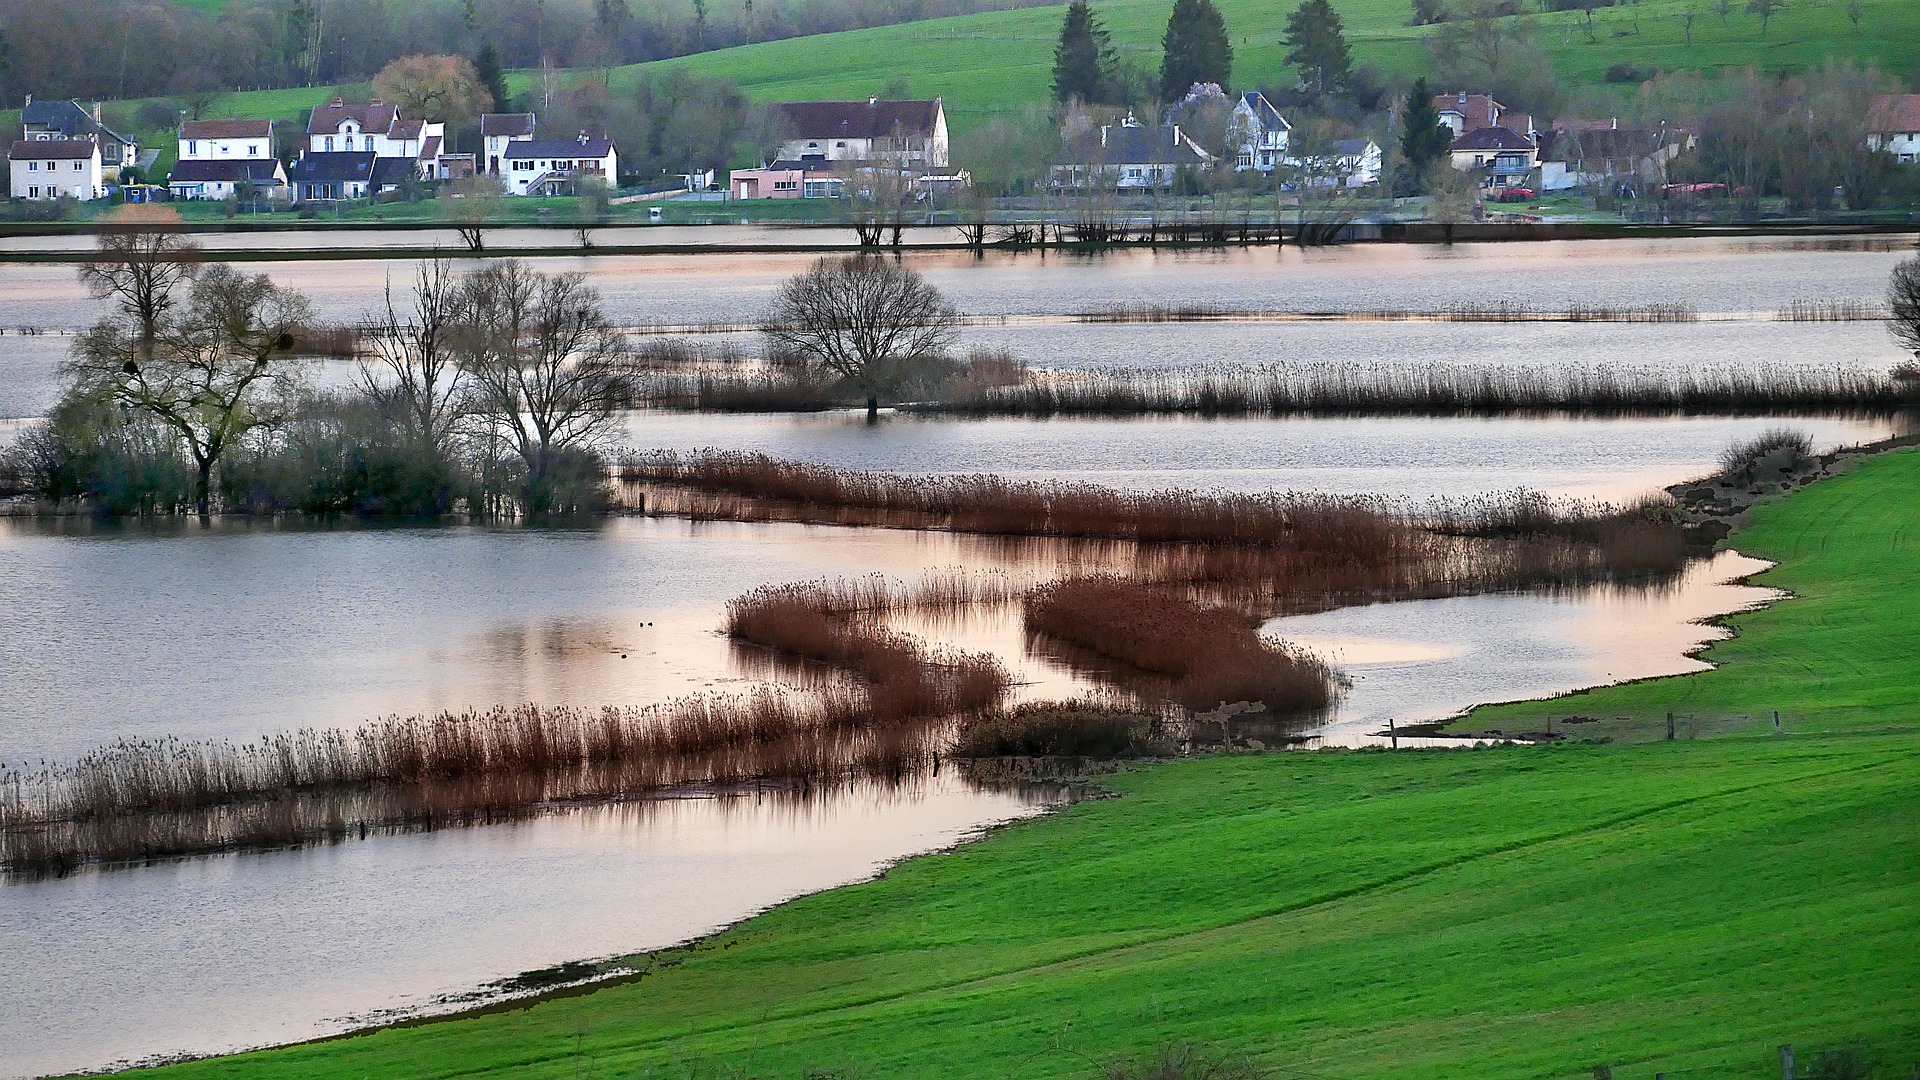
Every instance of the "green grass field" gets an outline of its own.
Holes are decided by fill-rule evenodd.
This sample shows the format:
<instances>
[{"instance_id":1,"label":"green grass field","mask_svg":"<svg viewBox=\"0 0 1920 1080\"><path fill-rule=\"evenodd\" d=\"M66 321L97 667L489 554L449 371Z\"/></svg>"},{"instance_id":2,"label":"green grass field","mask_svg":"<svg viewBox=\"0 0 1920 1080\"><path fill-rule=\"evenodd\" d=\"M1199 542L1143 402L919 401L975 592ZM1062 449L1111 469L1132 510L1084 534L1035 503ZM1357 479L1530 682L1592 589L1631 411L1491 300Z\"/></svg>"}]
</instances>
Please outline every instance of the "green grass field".
<instances>
[{"instance_id":1,"label":"green grass field","mask_svg":"<svg viewBox=\"0 0 1920 1080\"><path fill-rule=\"evenodd\" d=\"M1173 763L1112 778L1124 798L1085 803L948 854L912 860L871 883L802 899L727 932L638 983L498 1014L170 1068L163 1077L1099 1077L1101 1064L1189 1042L1256 1056L1280 1078L1574 1078L1609 1063L1620 1080L1777 1077L1776 1044L1812 1050L1855 1042L1899 1077L1920 1057L1920 844L1920 706L1898 687L1920 679L1910 614L1916 580L1920 451L1901 451L1785 499L1739 540L1785 561L1778 574L1808 597L1743 618L1740 651L1722 671L1590 695L1735 700L1797 678L1812 696L1844 700L1815 734L1737 735L1694 741L1416 752L1246 754Z\"/></svg>"}]
</instances>

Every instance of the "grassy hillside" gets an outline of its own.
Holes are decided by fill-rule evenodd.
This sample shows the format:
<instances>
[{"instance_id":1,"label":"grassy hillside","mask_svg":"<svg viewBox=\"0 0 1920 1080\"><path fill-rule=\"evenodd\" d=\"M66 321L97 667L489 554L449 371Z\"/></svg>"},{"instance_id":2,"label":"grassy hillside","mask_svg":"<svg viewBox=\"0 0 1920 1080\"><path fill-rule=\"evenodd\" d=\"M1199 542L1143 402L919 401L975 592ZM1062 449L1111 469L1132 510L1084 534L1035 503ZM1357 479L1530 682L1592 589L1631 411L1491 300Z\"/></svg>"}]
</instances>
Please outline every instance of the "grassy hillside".
<instances>
[{"instance_id":1,"label":"grassy hillside","mask_svg":"<svg viewBox=\"0 0 1920 1080\"><path fill-rule=\"evenodd\" d=\"M986 13L765 43L615 69L615 85L630 85L642 71L680 68L735 80L758 100L863 97L902 81L915 96L943 96L959 132L1048 100L1051 59L1063 6ZM1861 0L1863 20L1856 33L1838 0L1796 3L1774 18L1763 38L1759 20L1738 10L1723 21L1697 0L1645 0L1596 13L1594 41L1573 13L1536 17L1541 37L1563 81L1570 87L1602 86L1608 66L1623 61L1649 70L1756 66L1771 71L1801 71L1834 55L1872 61L1903 76L1914 70L1920 34L1920 5L1907 0ZM1406 27L1411 8L1406 0L1336 0L1358 57L1391 71L1426 73L1423 37L1431 29ZM1220 0L1236 49L1235 82L1244 87L1283 85L1288 76L1278 41L1292 4L1255 0ZM1171 0L1102 0L1098 7L1122 56L1153 70ZM235 93L219 101L216 112L247 117L298 118L334 91L322 88ZM1698 12L1689 46L1680 16L1690 8ZM513 77L517 93L531 89L531 74Z\"/></svg>"},{"instance_id":2,"label":"grassy hillside","mask_svg":"<svg viewBox=\"0 0 1920 1080\"><path fill-rule=\"evenodd\" d=\"M1256 1056L1283 1077L1577 1078L1608 1062L1619 1080L1769 1076L1779 1042L1810 1050L1853 1042L1903 1075L1920 1048L1910 991L1920 978L1920 739L1913 701L1880 693L1884 670L1860 663L1872 633L1851 637L1802 602L1750 617L1780 627L1774 646L1809 679L1855 701L1852 732L1629 745L1576 745L1449 752L1254 754L1182 762L1116 777L1123 799L1088 803L947 855L912 860L877 882L807 898L746 923L635 984L501 1014L171 1068L162 1077L561 1077L588 1076L1099 1077L1101 1064L1192 1041ZM1839 548L1864 554L1796 572L1803 588L1910 612L1914 538L1885 528L1886 515L1835 511L1881 500L1911 521L1920 492L1920 453L1909 451L1788 498L1757 533L1804 556ZM1769 663L1731 663L1717 681L1773 680ZM1653 683L1682 695L1703 675Z\"/></svg>"},{"instance_id":3,"label":"grassy hillside","mask_svg":"<svg viewBox=\"0 0 1920 1080\"><path fill-rule=\"evenodd\" d=\"M1680 713L1684 730L1770 730L1772 710L1779 710L1788 731L1837 730L1920 718L1920 622L1912 615L1920 606L1920 450L1905 450L1872 459L1841 481L1817 484L1786 499L1755 507L1752 525L1732 538L1739 551L1780 563L1756 582L1796 593L1796 598L1730 620L1738 636L1709 648L1704 657L1722 667L1682 679L1650 681L1551 700L1476 711L1458 727L1537 730L1541 720L1576 715L1601 717L1592 730L1616 736L1664 736L1664 713Z\"/></svg>"}]
</instances>

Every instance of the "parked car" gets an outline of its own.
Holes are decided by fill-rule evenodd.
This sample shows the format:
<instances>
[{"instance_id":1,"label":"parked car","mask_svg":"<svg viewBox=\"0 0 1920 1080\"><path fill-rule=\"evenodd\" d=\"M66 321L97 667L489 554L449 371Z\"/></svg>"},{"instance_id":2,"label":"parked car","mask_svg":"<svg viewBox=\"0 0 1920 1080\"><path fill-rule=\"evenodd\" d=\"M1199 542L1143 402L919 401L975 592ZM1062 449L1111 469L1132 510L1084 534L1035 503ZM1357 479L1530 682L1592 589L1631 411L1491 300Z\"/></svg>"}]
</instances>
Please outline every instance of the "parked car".
<instances>
[{"instance_id":1,"label":"parked car","mask_svg":"<svg viewBox=\"0 0 1920 1080\"><path fill-rule=\"evenodd\" d=\"M1523 187L1509 187L1500 191L1495 197L1495 201L1502 202L1526 202L1531 200L1535 197L1535 193L1532 189Z\"/></svg>"}]
</instances>

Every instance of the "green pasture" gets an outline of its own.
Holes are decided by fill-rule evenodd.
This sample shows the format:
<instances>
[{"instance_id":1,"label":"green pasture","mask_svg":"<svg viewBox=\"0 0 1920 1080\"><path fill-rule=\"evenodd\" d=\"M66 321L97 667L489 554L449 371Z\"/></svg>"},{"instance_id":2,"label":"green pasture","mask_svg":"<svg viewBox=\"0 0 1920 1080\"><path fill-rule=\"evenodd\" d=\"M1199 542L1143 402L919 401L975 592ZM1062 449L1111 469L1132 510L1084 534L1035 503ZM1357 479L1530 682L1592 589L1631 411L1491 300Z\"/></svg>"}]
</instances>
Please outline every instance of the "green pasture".
<instances>
[{"instance_id":1,"label":"green pasture","mask_svg":"<svg viewBox=\"0 0 1920 1080\"><path fill-rule=\"evenodd\" d=\"M1588 1078L1601 1063L1619 1080L1777 1077L1776 1046L1792 1042L1804 1061L1846 1045L1883 1077L1904 1076L1920 1052L1920 844L1920 736L1914 611L1920 451L1888 455L1768 506L1737 543L1783 561L1775 577L1804 597L1743 618L1722 670L1606 692L1652 703L1782 696L1797 682L1801 701L1832 700L1820 723L1695 740L1436 751L1241 754L1184 761L1111 777L1118 799L1086 802L952 852L908 861L874 882L800 899L687 950L661 955L643 980L523 1009L164 1069L164 1078L985 1077L1084 1077L1188 1043L1255 1057L1277 1078Z\"/></svg>"}]
</instances>

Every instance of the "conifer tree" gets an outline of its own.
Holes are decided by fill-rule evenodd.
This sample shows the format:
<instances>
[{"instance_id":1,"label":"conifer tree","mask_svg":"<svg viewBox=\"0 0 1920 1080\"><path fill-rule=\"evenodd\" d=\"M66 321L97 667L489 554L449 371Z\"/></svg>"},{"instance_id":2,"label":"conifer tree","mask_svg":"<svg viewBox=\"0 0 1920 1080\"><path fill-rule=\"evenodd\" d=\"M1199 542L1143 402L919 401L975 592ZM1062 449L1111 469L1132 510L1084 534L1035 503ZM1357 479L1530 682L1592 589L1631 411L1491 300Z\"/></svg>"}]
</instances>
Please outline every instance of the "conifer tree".
<instances>
[{"instance_id":1,"label":"conifer tree","mask_svg":"<svg viewBox=\"0 0 1920 1080\"><path fill-rule=\"evenodd\" d=\"M1441 124L1426 79L1418 78L1410 90L1404 115L1401 145L1407 177L1406 191L1410 194L1417 194L1424 190L1426 174L1432 163L1447 156L1452 143L1452 130Z\"/></svg>"},{"instance_id":2,"label":"conifer tree","mask_svg":"<svg viewBox=\"0 0 1920 1080\"><path fill-rule=\"evenodd\" d=\"M492 97L494 111L505 112L510 110L509 96L498 53L492 42L482 43L475 60L475 69L481 83Z\"/></svg>"},{"instance_id":3,"label":"conifer tree","mask_svg":"<svg viewBox=\"0 0 1920 1080\"><path fill-rule=\"evenodd\" d=\"M1350 49L1345 37L1341 19L1328 0L1305 0L1288 18L1283 44L1290 48L1284 59L1299 68L1302 86L1316 95L1342 94L1348 89L1352 76Z\"/></svg>"},{"instance_id":4,"label":"conifer tree","mask_svg":"<svg viewBox=\"0 0 1920 1080\"><path fill-rule=\"evenodd\" d=\"M1053 88L1056 101L1065 102L1076 99L1088 103L1102 103L1113 86L1114 56L1109 34L1093 13L1087 0L1073 0L1067 11L1054 55Z\"/></svg>"},{"instance_id":5,"label":"conifer tree","mask_svg":"<svg viewBox=\"0 0 1920 1080\"><path fill-rule=\"evenodd\" d=\"M1230 83L1233 54L1221 13L1211 0L1176 0L1163 40L1163 61L1161 75L1161 94L1164 101L1178 101L1197 83L1216 83L1225 89Z\"/></svg>"}]
</instances>

